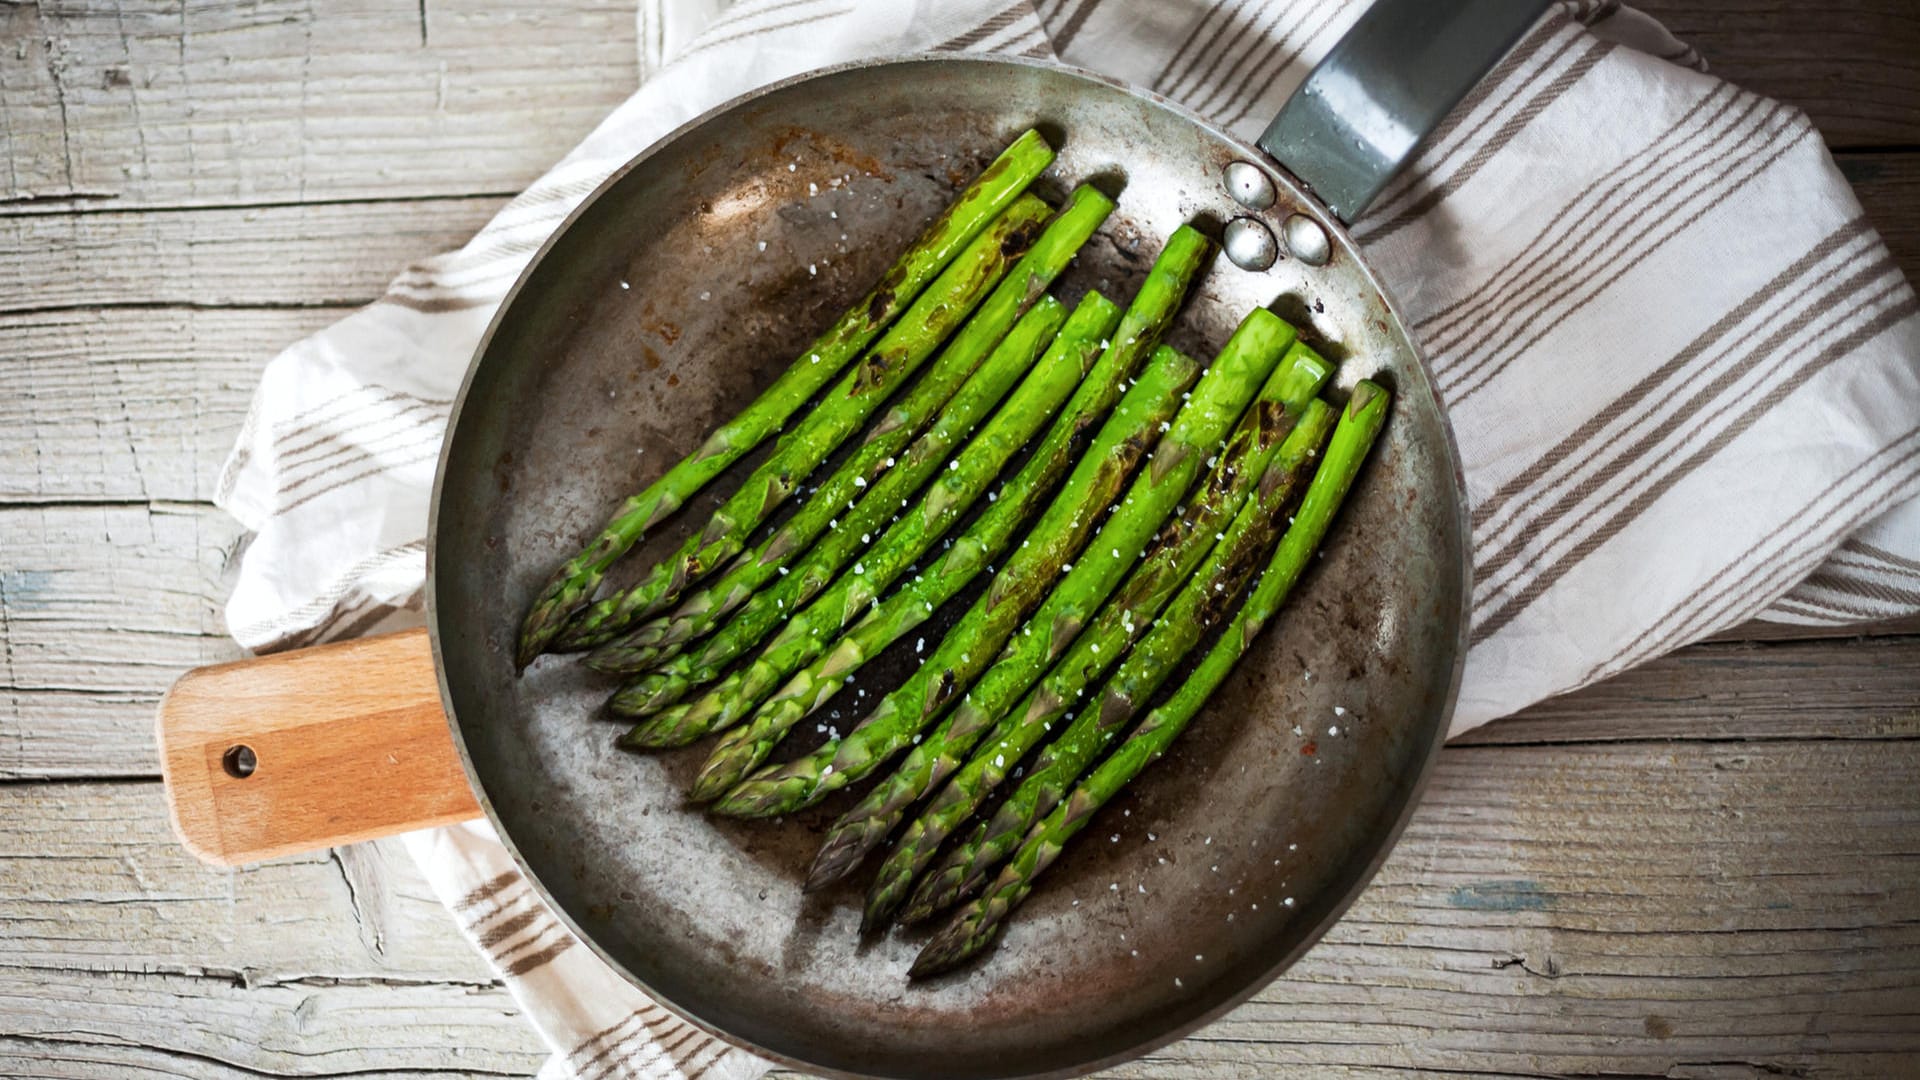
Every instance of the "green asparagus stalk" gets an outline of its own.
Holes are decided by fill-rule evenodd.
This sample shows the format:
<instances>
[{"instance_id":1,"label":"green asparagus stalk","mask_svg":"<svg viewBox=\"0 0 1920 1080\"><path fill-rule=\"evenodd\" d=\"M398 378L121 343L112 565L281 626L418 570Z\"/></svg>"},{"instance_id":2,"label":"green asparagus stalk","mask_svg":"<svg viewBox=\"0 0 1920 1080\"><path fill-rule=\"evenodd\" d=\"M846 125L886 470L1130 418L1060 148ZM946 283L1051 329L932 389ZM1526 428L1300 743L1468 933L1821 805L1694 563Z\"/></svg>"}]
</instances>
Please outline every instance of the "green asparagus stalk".
<instances>
[{"instance_id":1,"label":"green asparagus stalk","mask_svg":"<svg viewBox=\"0 0 1920 1080\"><path fill-rule=\"evenodd\" d=\"M1096 533L1097 508L1049 511L1020 551L1011 556L989 589L957 623L928 660L848 735L786 765L767 770L729 792L717 811L733 816L774 816L801 808L866 775L907 747L929 724L965 693L991 664L1013 667L1042 663L1064 649L1129 568L1189 488L1208 454L1218 447L1294 338L1293 329L1266 309L1255 309L1197 385L1188 404L1168 423L1148 465ZM994 656L1032 613L1012 658Z\"/></svg>"},{"instance_id":2,"label":"green asparagus stalk","mask_svg":"<svg viewBox=\"0 0 1920 1080\"><path fill-rule=\"evenodd\" d=\"M629 498L593 542L562 566L542 587L522 626L516 652L517 665L523 668L540 654L577 610L589 602L611 564L729 465L778 430L797 409L821 390L915 299L926 286L1053 161L1054 151L1037 132L1028 131L1007 148L900 256L875 287L803 351L793 364L749 405L645 490Z\"/></svg>"},{"instance_id":3,"label":"green asparagus stalk","mask_svg":"<svg viewBox=\"0 0 1920 1080\"><path fill-rule=\"evenodd\" d=\"M1034 636L1019 636L935 734L913 748L901 765L831 828L807 882L812 889L841 878L886 837L918 797L965 766L964 774L948 784L901 838L884 863L869 894L864 923L870 931L891 917L913 882L954 829L964 822L1086 689L1117 663L1131 642L1191 576L1240 507L1332 369L1307 346L1296 342L1269 380L1186 507L1163 528L1125 584L1080 635L1038 688L1028 689L1050 659L1030 649ZM980 737L990 722L997 725L984 740Z\"/></svg>"},{"instance_id":4,"label":"green asparagus stalk","mask_svg":"<svg viewBox=\"0 0 1920 1080\"><path fill-rule=\"evenodd\" d=\"M1008 486L1009 490L969 532L978 542L995 528L1009 536L1070 465L1081 438L1099 422L1121 390L1126 373L1113 366L1093 368L1103 339L1120 316L1117 306L1092 291L1080 303L1038 365L1000 411L919 500L896 521L862 559L863 574L844 574L814 601L802 607L771 595L776 613L797 612L762 656L693 702L667 709L630 731L624 744L640 748L678 747L743 718L787 677L811 660L946 532L991 486L1005 464L1055 412L1059 413L1038 448ZM733 641L758 631L736 619L694 650L672 661L672 669L645 676L614 698L615 713L652 709L654 697L685 692L670 679L694 686L713 680L727 661L751 646ZM1073 395L1063 411L1059 403Z\"/></svg>"},{"instance_id":5,"label":"green asparagus stalk","mask_svg":"<svg viewBox=\"0 0 1920 1080\"><path fill-rule=\"evenodd\" d=\"M937 463L930 462L912 478L880 478L869 493L865 486L875 478L854 471L859 465L888 467L914 432L903 425L886 431L871 439L833 478L819 486L804 506L758 547L736 563L718 582L687 597L673 615L638 629L621 644L631 653L632 646L677 643L704 635L775 576L839 517L844 517L845 535L855 537L880 528L899 506L899 500L917 490ZM943 365L974 367L1003 337L1020 309L1036 301L1111 212L1114 200L1089 185L1074 190L1065 207L946 349L936 367L912 393L918 396ZM821 543L830 549L817 562L829 578L859 547L851 541L833 544L830 536ZM618 672L612 653L590 660L590 666ZM861 497L884 487L895 494L885 503ZM973 421L957 427L954 438L963 437L985 410L972 410ZM889 415L912 415L912 400L890 409ZM989 408L1011 384L1010 378L985 406ZM971 410L948 407L947 411L963 417ZM1035 345L1033 354L1046 345L1044 338Z\"/></svg>"},{"instance_id":6,"label":"green asparagus stalk","mask_svg":"<svg viewBox=\"0 0 1920 1080\"><path fill-rule=\"evenodd\" d=\"M1056 860L1068 842L1090 822L1095 812L1169 748L1247 650L1255 637L1281 606L1325 534L1385 419L1388 393L1370 381L1357 385L1291 526L1276 549L1263 576L1224 633L1182 685L1141 723L1130 737L1042 820L1028 831L1016 854L994 881L990 890L965 908L923 948L909 974L920 979L949 970L977 954L995 939L1009 914L1028 896L1037 878Z\"/></svg>"},{"instance_id":7,"label":"green asparagus stalk","mask_svg":"<svg viewBox=\"0 0 1920 1080\"><path fill-rule=\"evenodd\" d=\"M1030 378L1035 392L1014 395L1003 413L1021 409L955 455L954 447L1034 364L1067 318L1064 306L1045 296L1018 323L940 418L850 510L843 521L790 568L748 599L724 622L722 630L706 640L689 643L688 651L654 662L653 670L633 680L617 695L611 708L617 714L644 718L677 701L698 681L710 679L790 616L800 613L878 533L881 541L856 562L857 578L895 574L910 561L887 549L887 522L913 503L909 497L936 474L961 472L969 466L974 498L990 484L987 437L999 444L1009 430L1019 429L1021 439L1028 437L1072 391L1066 380L1081 365L1068 360L1048 378ZM1076 333L1101 332L1119 312L1101 297ZM962 509L942 506L940 527L945 528ZM1032 412L1035 395L1051 395L1046 412ZM1090 364L1096 349L1082 348L1083 363ZM1103 307L1109 318L1095 318Z\"/></svg>"},{"instance_id":8,"label":"green asparagus stalk","mask_svg":"<svg viewBox=\"0 0 1920 1080\"><path fill-rule=\"evenodd\" d=\"M1038 819L1042 818L1125 726L1211 626L1223 621L1234 597L1279 533L1281 512L1308 473L1334 423L1334 410L1316 400L1309 406L1261 476L1258 488L1208 554L1208 559L1107 682L1092 706L1082 709L1059 739L1042 751L1025 781L920 883L900 916L904 922L917 922L974 894ZM929 833L939 828L950 834L965 819L949 812L944 804L968 787L1004 778L1004 768L988 774L970 762L935 802L938 810L929 810ZM1064 705L1041 723L1050 725L1064 713Z\"/></svg>"},{"instance_id":9,"label":"green asparagus stalk","mask_svg":"<svg viewBox=\"0 0 1920 1080\"><path fill-rule=\"evenodd\" d=\"M738 612L733 621L764 632L798 605L791 602L807 581L824 586L908 500L909 496L948 460L949 452L998 402L1032 365L1066 319L1066 308L1051 296L1041 296L940 412L933 425L896 459L888 458L886 470L827 521L827 532L790 567L784 565L795 542L784 527L740 557L719 582L692 593L675 612L629 632L589 654L587 665L610 675L663 667L687 671L692 664L674 664L685 641ZM732 640L743 650L759 639L737 630Z\"/></svg>"},{"instance_id":10,"label":"green asparagus stalk","mask_svg":"<svg viewBox=\"0 0 1920 1080\"><path fill-rule=\"evenodd\" d=\"M1050 208L1037 197L1023 194L930 285L909 311L803 420L777 442L774 451L677 552L654 566L638 583L579 612L554 641L559 649L580 648L603 643L629 625L675 599L686 586L739 553L753 529L798 488L803 480L915 373L1033 243ZM917 428L1010 326L1027 299L1016 289L1012 305L999 306L972 335L964 332L920 384L929 388L925 396L909 390L901 407L883 416L853 458L854 468L829 481L847 489L829 507L837 510L859 480L916 433Z\"/></svg>"},{"instance_id":11,"label":"green asparagus stalk","mask_svg":"<svg viewBox=\"0 0 1920 1080\"><path fill-rule=\"evenodd\" d=\"M1069 433L1058 422L1015 480L1002 489L1010 497L986 512L964 537L963 551L979 550L994 559L1079 451L1079 439L1106 411L1177 312L1187 290L1213 253L1211 241L1184 225L1173 233L1121 322L1065 412L1075 418ZM880 593L846 576L783 630L750 666L733 674L692 702L668 709L628 735L635 745L679 745L709 731L729 728L751 714L769 694L816 659ZM873 616L877 624L895 625L900 606L911 602L903 590L885 603L894 607Z\"/></svg>"},{"instance_id":12,"label":"green asparagus stalk","mask_svg":"<svg viewBox=\"0 0 1920 1080\"><path fill-rule=\"evenodd\" d=\"M994 559L994 549L970 541L971 529L935 562L854 626L823 655L797 673L742 726L725 734L697 777L692 797L708 801L726 793L757 765L799 720L828 701L856 669L927 618ZM1162 418L1173 413L1179 394L1199 372L1199 364L1168 347L1157 350L1142 379L1125 395L1012 558L1031 565L1054 565L1070 556L1100 510L1116 496L1122 483L1155 441ZM1012 529L997 538L1002 549L1011 541ZM753 807L735 804L725 812L739 814ZM989 598L1001 591L997 581L986 590Z\"/></svg>"}]
</instances>

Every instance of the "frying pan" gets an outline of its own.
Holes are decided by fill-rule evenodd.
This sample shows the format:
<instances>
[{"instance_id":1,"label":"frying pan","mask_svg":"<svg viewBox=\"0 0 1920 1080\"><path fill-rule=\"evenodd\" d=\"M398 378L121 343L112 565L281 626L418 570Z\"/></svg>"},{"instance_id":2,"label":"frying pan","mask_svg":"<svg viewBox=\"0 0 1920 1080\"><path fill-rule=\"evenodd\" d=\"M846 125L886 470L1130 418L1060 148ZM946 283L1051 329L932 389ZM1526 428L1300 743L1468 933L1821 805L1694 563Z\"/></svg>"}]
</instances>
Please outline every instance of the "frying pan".
<instances>
[{"instance_id":1,"label":"frying pan","mask_svg":"<svg viewBox=\"0 0 1920 1080\"><path fill-rule=\"evenodd\" d=\"M1407 817L1446 730L1464 649L1468 572L1464 484L1449 427L1415 343L1345 228L1420 139L1539 14L1540 2L1387 0L1366 14L1254 147L1165 101L1085 71L1019 59L943 56L849 64L763 88L685 125L609 178L545 245L502 304L454 406L429 520L429 659L417 632L189 673L161 707L161 748L178 830L202 856L228 863L484 813L553 910L612 967L694 1024L796 1068L844 1076L946 1078L1072 1075L1126 1059L1179 1037L1244 1000L1294 961L1335 921L1381 863ZM616 506L752 397L815 332L878 277L896 252L999 148L1036 126L1060 149L1043 193L1089 178L1118 191L1119 208L1056 288L1069 303L1089 287L1129 297L1167 233L1191 220L1223 237L1228 256L1201 282L1169 340L1194 355L1212 355L1250 307L1270 305L1338 365L1336 393L1372 376L1396 391L1392 417L1323 554L1284 612L1166 761L1136 782L1053 870L986 961L926 985L904 979L922 935L858 936L860 874L837 890L803 896L800 882L839 800L775 824L713 820L681 800L703 750L645 757L622 752L597 714L609 683L562 657L514 675L513 633L536 588ZM897 650L873 664L815 721L846 728L913 664ZM630 572L672 549L730 484L724 477L623 566ZM808 722L789 753L825 738Z\"/></svg>"}]
</instances>

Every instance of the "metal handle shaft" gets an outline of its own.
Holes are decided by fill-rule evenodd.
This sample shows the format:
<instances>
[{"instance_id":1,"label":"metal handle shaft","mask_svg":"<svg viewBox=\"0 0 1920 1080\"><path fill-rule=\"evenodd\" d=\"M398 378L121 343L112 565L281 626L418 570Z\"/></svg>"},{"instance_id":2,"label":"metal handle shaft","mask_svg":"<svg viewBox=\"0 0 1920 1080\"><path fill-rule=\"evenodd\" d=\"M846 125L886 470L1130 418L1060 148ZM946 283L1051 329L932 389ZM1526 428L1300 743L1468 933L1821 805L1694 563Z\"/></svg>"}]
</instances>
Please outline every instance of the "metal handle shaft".
<instances>
[{"instance_id":1,"label":"metal handle shaft","mask_svg":"<svg viewBox=\"0 0 1920 1080\"><path fill-rule=\"evenodd\" d=\"M1313 71L1258 140L1258 145L1309 187L1345 223L1357 218L1432 130L1538 18L1551 0L1377 0Z\"/></svg>"}]
</instances>

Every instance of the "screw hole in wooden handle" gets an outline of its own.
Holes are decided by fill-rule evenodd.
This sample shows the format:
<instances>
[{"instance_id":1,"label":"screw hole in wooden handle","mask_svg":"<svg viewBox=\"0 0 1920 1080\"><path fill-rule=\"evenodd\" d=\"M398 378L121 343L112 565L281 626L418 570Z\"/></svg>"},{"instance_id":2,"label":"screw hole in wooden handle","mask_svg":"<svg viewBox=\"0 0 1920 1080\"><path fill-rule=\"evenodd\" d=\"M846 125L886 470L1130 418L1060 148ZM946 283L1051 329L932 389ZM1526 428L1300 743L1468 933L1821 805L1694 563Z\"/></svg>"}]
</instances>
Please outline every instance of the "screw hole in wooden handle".
<instances>
[{"instance_id":1,"label":"screw hole in wooden handle","mask_svg":"<svg viewBox=\"0 0 1920 1080\"><path fill-rule=\"evenodd\" d=\"M207 863L237 865L476 817L481 813L464 776L443 711L426 631L417 630L293 651L189 672L174 684L160 705L156 728L166 792L176 831L184 846Z\"/></svg>"},{"instance_id":2,"label":"screw hole in wooden handle","mask_svg":"<svg viewBox=\"0 0 1920 1080\"><path fill-rule=\"evenodd\" d=\"M243 744L236 744L228 749L222 756L223 770L231 777L238 779L249 778L254 772L257 765L257 756L250 746Z\"/></svg>"}]
</instances>

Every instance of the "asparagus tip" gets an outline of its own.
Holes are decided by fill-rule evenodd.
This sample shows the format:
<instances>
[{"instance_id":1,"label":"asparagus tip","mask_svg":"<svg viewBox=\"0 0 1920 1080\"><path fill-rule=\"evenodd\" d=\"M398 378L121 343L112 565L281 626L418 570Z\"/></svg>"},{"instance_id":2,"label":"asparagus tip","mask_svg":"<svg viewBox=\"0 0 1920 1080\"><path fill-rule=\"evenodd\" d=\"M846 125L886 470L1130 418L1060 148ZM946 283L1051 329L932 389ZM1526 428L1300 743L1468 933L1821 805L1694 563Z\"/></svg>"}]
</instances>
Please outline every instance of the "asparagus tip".
<instances>
[{"instance_id":1,"label":"asparagus tip","mask_svg":"<svg viewBox=\"0 0 1920 1080\"><path fill-rule=\"evenodd\" d=\"M863 851L844 831L835 830L823 845L810 867L805 887L805 891L817 891L846 877L857 866Z\"/></svg>"},{"instance_id":2,"label":"asparagus tip","mask_svg":"<svg viewBox=\"0 0 1920 1080\"><path fill-rule=\"evenodd\" d=\"M909 969L908 975L911 980L920 980L946 973L966 962L998 938L1001 923L998 919L983 925L985 911L970 909L958 916L926 944Z\"/></svg>"}]
</instances>

